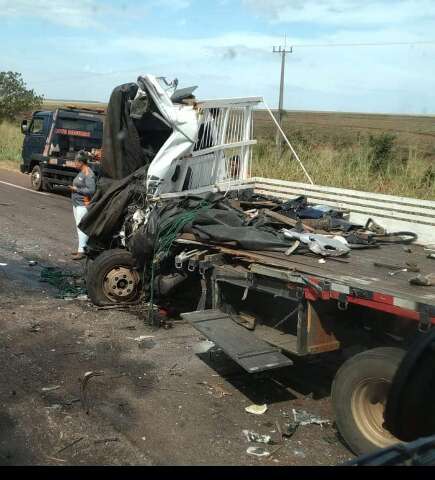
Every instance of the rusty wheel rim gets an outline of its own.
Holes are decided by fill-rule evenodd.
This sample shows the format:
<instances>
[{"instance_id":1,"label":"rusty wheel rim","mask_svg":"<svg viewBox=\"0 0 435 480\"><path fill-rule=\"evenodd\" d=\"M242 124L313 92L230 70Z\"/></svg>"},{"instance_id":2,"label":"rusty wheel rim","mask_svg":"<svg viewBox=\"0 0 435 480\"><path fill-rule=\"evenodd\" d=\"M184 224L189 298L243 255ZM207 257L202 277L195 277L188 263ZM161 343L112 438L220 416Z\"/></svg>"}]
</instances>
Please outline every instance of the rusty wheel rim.
<instances>
[{"instance_id":1,"label":"rusty wheel rim","mask_svg":"<svg viewBox=\"0 0 435 480\"><path fill-rule=\"evenodd\" d=\"M105 276L103 280L103 290L106 297L113 302L127 301L135 297L139 283L139 276L137 272L127 267L121 266L115 266Z\"/></svg>"},{"instance_id":2,"label":"rusty wheel rim","mask_svg":"<svg viewBox=\"0 0 435 480\"><path fill-rule=\"evenodd\" d=\"M358 384L353 393L351 402L352 414L355 421L359 429L368 440L380 448L384 448L399 442L400 441L384 428L384 413L391 382L386 379L374 378L369 378L362 381Z\"/></svg>"}]
</instances>

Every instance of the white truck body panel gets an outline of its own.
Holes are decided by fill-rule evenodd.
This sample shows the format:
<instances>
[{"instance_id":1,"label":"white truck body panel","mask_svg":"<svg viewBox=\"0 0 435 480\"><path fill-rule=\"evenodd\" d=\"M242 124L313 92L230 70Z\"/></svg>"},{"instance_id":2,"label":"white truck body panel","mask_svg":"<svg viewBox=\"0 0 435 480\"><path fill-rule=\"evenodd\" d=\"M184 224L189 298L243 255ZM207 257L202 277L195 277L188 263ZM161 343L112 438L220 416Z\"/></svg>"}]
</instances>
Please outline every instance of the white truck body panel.
<instances>
[{"instance_id":1,"label":"white truck body panel","mask_svg":"<svg viewBox=\"0 0 435 480\"><path fill-rule=\"evenodd\" d=\"M197 102L195 106L173 103L169 95L161 86L156 77L149 75L142 76L147 94L152 98L160 113L159 118L172 129L172 133L150 164L147 183L148 191L154 194L173 192L214 185L225 181L229 185L235 181L249 179L252 147L256 143L252 136L252 109L262 101L262 97L254 97L212 100Z\"/></svg>"}]
</instances>

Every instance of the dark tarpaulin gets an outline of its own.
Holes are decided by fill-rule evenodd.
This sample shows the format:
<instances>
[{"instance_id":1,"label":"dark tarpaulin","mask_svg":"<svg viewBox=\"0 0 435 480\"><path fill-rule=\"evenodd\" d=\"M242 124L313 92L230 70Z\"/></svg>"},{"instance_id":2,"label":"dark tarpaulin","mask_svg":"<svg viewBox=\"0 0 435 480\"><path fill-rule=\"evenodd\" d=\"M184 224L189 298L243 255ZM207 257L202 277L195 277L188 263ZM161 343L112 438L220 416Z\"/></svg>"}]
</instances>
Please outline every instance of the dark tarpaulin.
<instances>
[{"instance_id":1,"label":"dark tarpaulin","mask_svg":"<svg viewBox=\"0 0 435 480\"><path fill-rule=\"evenodd\" d=\"M221 243L232 242L237 248L252 250L269 250L279 248L286 248L292 244L292 240L288 239L262 221L251 222L242 211L231 206L222 193L214 194L209 193L199 196L191 196L181 199L166 201L161 205L154 207L146 223L133 237L130 243L129 248L140 266L152 258L154 245L159 234L159 227L179 220L180 216L193 211L206 202L206 206L198 211L192 221L185 225L181 233L193 233L199 241L207 243Z\"/></svg>"},{"instance_id":2,"label":"dark tarpaulin","mask_svg":"<svg viewBox=\"0 0 435 480\"><path fill-rule=\"evenodd\" d=\"M88 247L95 249L100 249L109 248L112 241L113 235L121 229L127 213L128 206L138 198L138 195L144 195L147 167L146 165L124 179L118 180L113 180L105 178L101 178L96 192L88 209L88 212L79 224L79 228L89 236Z\"/></svg>"},{"instance_id":3,"label":"dark tarpaulin","mask_svg":"<svg viewBox=\"0 0 435 480\"><path fill-rule=\"evenodd\" d=\"M137 92L138 88L137 83L129 83L118 86L114 89L110 98L104 125L103 140L103 152L101 164L102 170L102 176L112 179L122 179L129 175L145 164L147 160L141 145L140 138L134 122L130 115L130 104L129 100L133 100Z\"/></svg>"},{"instance_id":4,"label":"dark tarpaulin","mask_svg":"<svg viewBox=\"0 0 435 480\"><path fill-rule=\"evenodd\" d=\"M146 173L153 156L141 144L145 142L141 137L137 127L143 126L141 121L132 119L130 115L131 103L137 93L138 87L136 83L128 83L116 87L111 94L104 126L103 139L103 154L101 164L101 176L97 185L97 190L88 209L88 213L81 221L79 228L89 236L88 246L92 249L98 249L110 248L113 236L121 229L129 206L132 202L138 189L145 194L146 190Z\"/></svg>"}]
</instances>

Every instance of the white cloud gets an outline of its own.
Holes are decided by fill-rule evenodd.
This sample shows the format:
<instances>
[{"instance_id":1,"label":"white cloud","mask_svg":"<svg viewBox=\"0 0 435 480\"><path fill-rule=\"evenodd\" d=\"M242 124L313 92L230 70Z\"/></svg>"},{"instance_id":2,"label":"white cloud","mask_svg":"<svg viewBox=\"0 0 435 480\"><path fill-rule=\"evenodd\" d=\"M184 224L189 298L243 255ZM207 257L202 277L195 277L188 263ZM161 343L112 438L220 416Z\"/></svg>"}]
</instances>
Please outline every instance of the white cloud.
<instances>
[{"instance_id":1,"label":"white cloud","mask_svg":"<svg viewBox=\"0 0 435 480\"><path fill-rule=\"evenodd\" d=\"M76 0L72 1L68 0L15 0L12 2L8 0L0 0L0 16L13 17L21 17L38 18L46 21L71 27L82 28L97 26L96 16L106 7L94 0Z\"/></svg>"},{"instance_id":2,"label":"white cloud","mask_svg":"<svg viewBox=\"0 0 435 480\"><path fill-rule=\"evenodd\" d=\"M174 10L182 10L188 8L191 4L190 0L152 0L151 3L156 6L159 7L167 8L168 7Z\"/></svg>"},{"instance_id":3,"label":"white cloud","mask_svg":"<svg viewBox=\"0 0 435 480\"><path fill-rule=\"evenodd\" d=\"M149 0L138 5L129 4L127 1L121 4L110 4L103 0L0 0L0 17L19 17L40 19L48 23L62 25L69 27L78 28L103 27L107 20L116 21L122 18L132 20L148 14L153 9L161 9L175 12L186 9L190 6L190 0Z\"/></svg>"},{"instance_id":4,"label":"white cloud","mask_svg":"<svg viewBox=\"0 0 435 480\"><path fill-rule=\"evenodd\" d=\"M346 28L357 25L370 27L377 25L389 25L411 21L417 19L426 19L435 17L435 2L430 0L383 0L261 0L242 0L242 4L257 14L274 23L289 23L306 22L311 24L336 25Z\"/></svg>"},{"instance_id":5,"label":"white cloud","mask_svg":"<svg viewBox=\"0 0 435 480\"><path fill-rule=\"evenodd\" d=\"M435 94L432 87L432 81L435 70L435 45L418 45L414 47L333 48L324 49L296 48L287 61L285 104L289 109L338 110L421 113L425 111L435 111ZM182 84L200 84L199 96L210 98L224 96L264 95L270 105L276 105L279 77L279 56L271 54L271 48L279 39L273 36L251 33L235 32L212 37L193 38L143 37L120 37L111 41L107 47L115 56L129 51L135 55L137 64L145 62L145 69L137 74L149 72L160 75L177 76ZM422 39L420 32L405 32L393 28L374 31L359 30L316 36L315 43L385 42L399 39L406 42L417 42ZM313 43L314 39L291 37L289 43Z\"/></svg>"},{"instance_id":6,"label":"white cloud","mask_svg":"<svg viewBox=\"0 0 435 480\"><path fill-rule=\"evenodd\" d=\"M84 30L76 36L64 35L62 29L51 36L33 40L44 54L36 58L31 48L14 46L15 55L5 51L8 66L26 74L30 87L32 77L47 96L53 98L82 98L106 100L115 85L136 79L138 75L148 73L179 78L181 86L199 84L198 95L202 98L263 95L272 107L277 103L280 68L279 56L271 52L272 46L282 42L280 25L279 36L249 31L225 32L225 24L220 35L202 34L196 28L189 38L187 29L179 39L170 24L167 20L161 34L129 34L126 28L111 29L104 41ZM435 45L417 45L413 47L329 48L295 48L287 60L285 106L291 109L332 110L413 113L435 112L435 92L432 85L435 72ZM412 0L396 0L394 8L387 8L387 1L369 0L357 4L355 0L300 0L243 0L244 4L272 22L297 21L300 35L291 35L291 28L286 28L288 45L346 43L418 42L434 38L429 16L435 9L435 1L421 0L418 5ZM184 11L192 1L149 0L134 8L125 0L126 8L107 6L92 13L95 6L105 5L102 0L44 1L18 0L14 3L0 0L0 15L34 15L47 20L58 14L56 21L73 26L85 26L87 21L106 23L106 19L137 18L141 9L150 8L151 3L169 12L181 11L173 17L173 26L187 18L189 26L192 18ZM54 63L62 78L71 75L67 81L55 81L45 74ZM64 18L59 16L59 9L65 13Z\"/></svg>"}]
</instances>

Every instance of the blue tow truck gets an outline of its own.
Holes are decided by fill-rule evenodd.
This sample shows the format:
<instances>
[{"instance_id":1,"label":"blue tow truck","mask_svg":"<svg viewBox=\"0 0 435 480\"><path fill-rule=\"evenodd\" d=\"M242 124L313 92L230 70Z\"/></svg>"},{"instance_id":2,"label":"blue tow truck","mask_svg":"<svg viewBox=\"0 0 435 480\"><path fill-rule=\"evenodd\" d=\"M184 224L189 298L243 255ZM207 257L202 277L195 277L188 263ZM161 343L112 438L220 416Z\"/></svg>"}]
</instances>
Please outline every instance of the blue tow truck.
<instances>
[{"instance_id":1,"label":"blue tow truck","mask_svg":"<svg viewBox=\"0 0 435 480\"><path fill-rule=\"evenodd\" d=\"M89 165L98 175L100 163L103 133L104 111L100 109L79 108L72 106L68 106L50 111L35 111L30 120L23 120L21 124L21 130L24 135L22 154L21 172L29 174L32 189L49 191L59 186L64 188L71 184L77 173L74 160L76 154L80 149L89 152L92 160Z\"/></svg>"}]
</instances>

